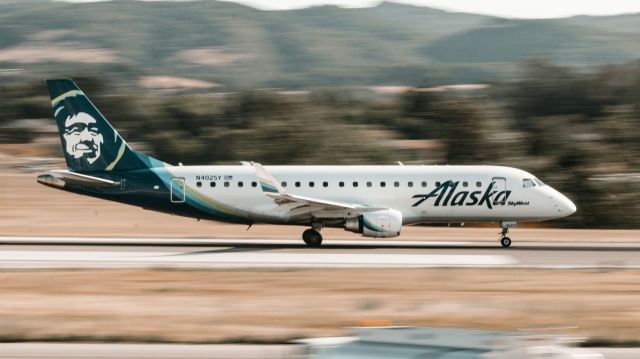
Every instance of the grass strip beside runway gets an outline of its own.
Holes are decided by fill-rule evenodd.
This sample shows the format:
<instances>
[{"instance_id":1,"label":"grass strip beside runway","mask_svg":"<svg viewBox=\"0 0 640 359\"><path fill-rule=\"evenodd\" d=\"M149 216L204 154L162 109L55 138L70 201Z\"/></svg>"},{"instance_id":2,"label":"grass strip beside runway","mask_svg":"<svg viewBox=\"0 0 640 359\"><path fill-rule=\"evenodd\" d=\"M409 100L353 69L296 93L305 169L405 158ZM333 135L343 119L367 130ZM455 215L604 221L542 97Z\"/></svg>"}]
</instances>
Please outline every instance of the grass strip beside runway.
<instances>
[{"instance_id":1,"label":"grass strip beside runway","mask_svg":"<svg viewBox=\"0 0 640 359\"><path fill-rule=\"evenodd\" d=\"M357 325L366 320L384 320L396 325L449 326L478 328L517 329L552 327L574 327L569 334L620 341L636 339L640 329L640 287L640 271L596 271L521 269L394 269L206 270L174 270L156 269L24 270L0 271L0 338L16 340L55 340L59 338L116 341L194 342L279 342L298 337L344 335L346 327Z\"/></svg>"}]
</instances>

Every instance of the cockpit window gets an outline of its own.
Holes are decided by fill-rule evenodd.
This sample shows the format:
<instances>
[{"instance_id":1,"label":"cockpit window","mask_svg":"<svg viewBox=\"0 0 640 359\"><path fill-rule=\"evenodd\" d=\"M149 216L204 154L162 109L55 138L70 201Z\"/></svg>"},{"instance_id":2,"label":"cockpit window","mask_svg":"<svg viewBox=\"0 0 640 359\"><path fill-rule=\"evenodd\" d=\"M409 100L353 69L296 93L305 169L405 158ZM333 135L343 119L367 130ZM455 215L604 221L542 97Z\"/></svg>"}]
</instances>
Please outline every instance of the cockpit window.
<instances>
[{"instance_id":1,"label":"cockpit window","mask_svg":"<svg viewBox=\"0 0 640 359\"><path fill-rule=\"evenodd\" d=\"M540 180L538 178L534 178L534 179L538 185L542 187L543 186L545 186L545 183L544 183Z\"/></svg>"},{"instance_id":2,"label":"cockpit window","mask_svg":"<svg viewBox=\"0 0 640 359\"><path fill-rule=\"evenodd\" d=\"M526 178L528 179L523 179L523 187L526 188L534 187L536 186L535 182L531 179Z\"/></svg>"}]
</instances>

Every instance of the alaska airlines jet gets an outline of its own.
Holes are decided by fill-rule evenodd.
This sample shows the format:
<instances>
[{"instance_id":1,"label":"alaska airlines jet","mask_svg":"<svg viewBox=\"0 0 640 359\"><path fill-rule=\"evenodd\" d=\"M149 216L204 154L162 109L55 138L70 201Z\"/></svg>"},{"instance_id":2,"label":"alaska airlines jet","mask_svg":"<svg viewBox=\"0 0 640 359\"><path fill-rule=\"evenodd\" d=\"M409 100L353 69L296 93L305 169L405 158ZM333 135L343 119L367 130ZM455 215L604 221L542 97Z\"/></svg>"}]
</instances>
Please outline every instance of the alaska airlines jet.
<instances>
[{"instance_id":1,"label":"alaska airlines jet","mask_svg":"<svg viewBox=\"0 0 640 359\"><path fill-rule=\"evenodd\" d=\"M319 230L325 227L337 227L369 237L395 237L400 235L402 226L423 223L465 223L485 222L500 223L502 230L500 241L505 248L512 244L507 232L519 222L547 220L564 217L575 212L576 207L569 199L528 172L511 167L491 166L265 166L255 162L246 162L233 166L174 166L133 150L72 80L47 80L48 87L68 169L51 171L37 177L39 183L67 191L142 207L146 209L194 218L245 224L263 223L307 226L301 237L308 246L319 246L323 240Z\"/></svg>"}]
</instances>

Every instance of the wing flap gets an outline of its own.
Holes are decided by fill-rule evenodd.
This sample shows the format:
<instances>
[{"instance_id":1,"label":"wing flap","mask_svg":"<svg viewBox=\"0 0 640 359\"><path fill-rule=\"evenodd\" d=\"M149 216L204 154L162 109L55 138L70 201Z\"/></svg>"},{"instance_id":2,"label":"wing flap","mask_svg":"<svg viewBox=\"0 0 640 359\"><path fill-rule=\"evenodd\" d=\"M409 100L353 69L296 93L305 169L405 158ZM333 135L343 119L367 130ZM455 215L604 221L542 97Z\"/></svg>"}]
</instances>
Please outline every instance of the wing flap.
<instances>
[{"instance_id":1,"label":"wing flap","mask_svg":"<svg viewBox=\"0 0 640 359\"><path fill-rule=\"evenodd\" d=\"M294 195L286 193L282 194L271 194L270 192L269 196L275 198L276 202L281 201L285 201L282 203L294 202L312 206L316 206L324 208L337 209L350 209L365 208L365 207L347 203L333 201L313 198L304 196Z\"/></svg>"}]
</instances>

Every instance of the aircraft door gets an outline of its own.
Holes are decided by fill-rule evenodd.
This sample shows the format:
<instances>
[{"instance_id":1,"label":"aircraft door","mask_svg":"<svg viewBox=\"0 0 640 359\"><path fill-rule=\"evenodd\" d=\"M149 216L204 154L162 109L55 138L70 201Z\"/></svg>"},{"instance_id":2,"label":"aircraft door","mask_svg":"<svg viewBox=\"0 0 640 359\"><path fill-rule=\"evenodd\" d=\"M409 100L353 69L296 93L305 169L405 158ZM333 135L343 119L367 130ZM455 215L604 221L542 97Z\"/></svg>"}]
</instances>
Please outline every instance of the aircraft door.
<instances>
[{"instance_id":1,"label":"aircraft door","mask_svg":"<svg viewBox=\"0 0 640 359\"><path fill-rule=\"evenodd\" d=\"M174 177L171 179L170 194L170 199L172 203L185 203L185 179L182 177Z\"/></svg>"},{"instance_id":2,"label":"aircraft door","mask_svg":"<svg viewBox=\"0 0 640 359\"><path fill-rule=\"evenodd\" d=\"M493 187L493 192L494 190L497 194L504 193L507 189L506 178L502 177L493 177L492 179ZM504 195L500 195L502 196L498 196L494 197L494 200L493 205L505 205L506 203L506 196Z\"/></svg>"}]
</instances>

